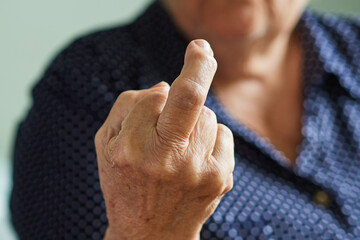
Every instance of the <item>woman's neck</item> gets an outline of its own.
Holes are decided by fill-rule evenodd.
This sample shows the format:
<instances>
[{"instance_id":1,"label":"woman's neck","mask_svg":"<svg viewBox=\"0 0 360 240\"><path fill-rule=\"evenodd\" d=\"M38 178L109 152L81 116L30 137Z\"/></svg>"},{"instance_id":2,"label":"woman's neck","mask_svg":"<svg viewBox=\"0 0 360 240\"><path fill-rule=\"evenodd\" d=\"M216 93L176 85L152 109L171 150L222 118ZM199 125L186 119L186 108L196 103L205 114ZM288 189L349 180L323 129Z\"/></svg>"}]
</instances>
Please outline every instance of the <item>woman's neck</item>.
<instances>
[{"instance_id":1,"label":"woman's neck","mask_svg":"<svg viewBox=\"0 0 360 240\"><path fill-rule=\"evenodd\" d=\"M280 76L283 75L284 67L287 68L292 61L291 60L296 52L300 50L300 42L295 32L291 34L284 34L274 37L264 38L260 40L251 41L251 40L233 42L211 41L211 45L214 51L218 64L218 69L216 78L221 79L224 81L252 80L265 81L280 81Z\"/></svg>"},{"instance_id":2,"label":"woman's neck","mask_svg":"<svg viewBox=\"0 0 360 240\"><path fill-rule=\"evenodd\" d=\"M241 122L260 135L269 139L271 143L289 159L289 164L294 168L297 155L296 148L302 139L301 130L302 102L302 58L301 43L295 34L291 36L277 39L267 46L263 45L249 45L248 48L238 48L236 52L234 47L225 47L221 45L212 44L219 66L218 71L213 81L212 89L219 100L233 118Z\"/></svg>"}]
</instances>

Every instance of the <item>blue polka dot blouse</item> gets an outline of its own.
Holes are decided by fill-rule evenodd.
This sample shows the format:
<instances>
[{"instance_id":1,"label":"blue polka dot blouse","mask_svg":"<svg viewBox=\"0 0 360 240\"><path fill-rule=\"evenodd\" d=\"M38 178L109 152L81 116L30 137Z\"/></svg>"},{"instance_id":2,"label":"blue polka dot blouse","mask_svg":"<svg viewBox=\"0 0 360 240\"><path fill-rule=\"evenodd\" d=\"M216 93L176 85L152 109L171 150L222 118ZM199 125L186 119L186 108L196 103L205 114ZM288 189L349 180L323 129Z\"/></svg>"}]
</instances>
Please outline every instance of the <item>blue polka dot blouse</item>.
<instances>
[{"instance_id":1,"label":"blue polka dot blouse","mask_svg":"<svg viewBox=\"0 0 360 240\"><path fill-rule=\"evenodd\" d=\"M304 71L304 95L302 127L303 140L299 149L296 169L292 169L288 166L283 155L267 141L229 117L210 90L206 105L216 113L219 121L230 127L234 134L236 161L233 190L225 196L214 213L205 224L201 233L201 239L229 239L240 240L263 239L360 239L360 24L359 20L322 15L306 10L296 26L301 38L305 58ZM33 90L33 104L26 118L19 127L14 153L14 184L11 199L12 221L20 239L101 239L106 229L107 219L100 186L93 140L97 130L105 119L116 97L124 90L147 88L160 81L172 82L180 72L187 43L178 32L160 3L155 2L137 19L129 25L99 31L80 38L75 41L55 58Z\"/></svg>"}]
</instances>

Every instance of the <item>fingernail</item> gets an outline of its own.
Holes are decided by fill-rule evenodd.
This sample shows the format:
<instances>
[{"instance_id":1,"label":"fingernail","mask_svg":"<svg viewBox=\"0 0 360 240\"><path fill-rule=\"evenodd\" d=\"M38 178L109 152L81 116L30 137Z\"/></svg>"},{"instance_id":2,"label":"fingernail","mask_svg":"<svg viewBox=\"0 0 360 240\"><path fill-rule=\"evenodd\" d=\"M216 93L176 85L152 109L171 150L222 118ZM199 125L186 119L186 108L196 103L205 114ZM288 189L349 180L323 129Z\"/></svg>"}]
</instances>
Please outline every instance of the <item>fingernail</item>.
<instances>
[{"instance_id":1,"label":"fingernail","mask_svg":"<svg viewBox=\"0 0 360 240\"><path fill-rule=\"evenodd\" d=\"M205 50L209 55L213 56L214 54L210 45L207 41L202 39L197 39L199 40L194 40L194 43L198 46Z\"/></svg>"}]
</instances>

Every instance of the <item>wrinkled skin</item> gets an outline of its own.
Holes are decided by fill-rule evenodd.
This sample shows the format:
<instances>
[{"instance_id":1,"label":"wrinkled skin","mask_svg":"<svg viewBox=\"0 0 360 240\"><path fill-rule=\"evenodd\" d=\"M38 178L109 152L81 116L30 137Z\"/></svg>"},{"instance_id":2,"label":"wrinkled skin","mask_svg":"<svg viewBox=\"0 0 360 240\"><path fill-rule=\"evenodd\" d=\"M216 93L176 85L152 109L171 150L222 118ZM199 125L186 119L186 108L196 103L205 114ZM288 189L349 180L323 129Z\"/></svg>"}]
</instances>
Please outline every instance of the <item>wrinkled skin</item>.
<instances>
[{"instance_id":1,"label":"wrinkled skin","mask_svg":"<svg viewBox=\"0 0 360 240\"><path fill-rule=\"evenodd\" d=\"M167 83L162 82L149 89L124 92L119 96L105 122L96 134L95 141L98 160L101 187L105 201L109 225L104 239L198 239L202 225L213 212L224 194L231 190L233 182L234 156L234 148L232 132L225 126L217 123L215 114L203 105L217 67L212 51L208 43L202 40L195 40L189 44L185 56L185 63L180 75L169 88Z\"/></svg>"}]
</instances>

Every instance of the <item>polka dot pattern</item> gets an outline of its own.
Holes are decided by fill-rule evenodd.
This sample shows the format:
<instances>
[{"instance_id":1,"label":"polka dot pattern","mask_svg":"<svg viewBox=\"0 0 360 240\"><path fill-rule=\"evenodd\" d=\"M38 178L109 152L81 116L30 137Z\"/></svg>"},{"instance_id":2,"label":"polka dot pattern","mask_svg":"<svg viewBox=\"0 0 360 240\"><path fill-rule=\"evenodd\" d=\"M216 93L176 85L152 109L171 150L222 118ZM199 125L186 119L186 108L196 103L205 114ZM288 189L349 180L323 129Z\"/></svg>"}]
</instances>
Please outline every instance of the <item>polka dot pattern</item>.
<instances>
[{"instance_id":1,"label":"polka dot pattern","mask_svg":"<svg viewBox=\"0 0 360 240\"><path fill-rule=\"evenodd\" d=\"M241 240L262 239L360 239L360 20L323 15L306 10L299 21L297 29L301 37L305 57L304 76L304 92L303 141L299 149L296 169L290 169L283 155L268 142L228 116L210 90L206 103L217 115L218 121L230 127L234 134L236 161L233 190L225 196L212 216L207 220L201 232L201 239L228 239ZM154 2L144 14L131 24L90 34L75 41L55 58L40 81L33 89L33 105L26 118L19 127L14 154L14 185L11 200L12 222L21 239L102 239L106 229L107 221L104 202L100 188L93 138L97 130L105 119L117 96L124 90L147 88L160 81L172 81L180 72L187 43L177 31L159 2Z\"/></svg>"}]
</instances>

